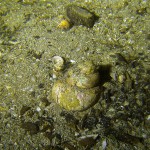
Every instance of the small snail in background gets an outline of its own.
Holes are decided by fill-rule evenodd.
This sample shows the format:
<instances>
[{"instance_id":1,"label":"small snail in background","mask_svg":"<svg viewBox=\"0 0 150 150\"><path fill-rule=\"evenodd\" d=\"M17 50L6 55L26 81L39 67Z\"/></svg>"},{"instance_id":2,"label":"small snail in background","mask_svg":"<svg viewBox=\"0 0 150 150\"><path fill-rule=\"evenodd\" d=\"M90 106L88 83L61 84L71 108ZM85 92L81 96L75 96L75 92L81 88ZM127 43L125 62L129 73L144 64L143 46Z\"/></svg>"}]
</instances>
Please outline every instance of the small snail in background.
<instances>
[{"instance_id":1,"label":"small snail in background","mask_svg":"<svg viewBox=\"0 0 150 150\"><path fill-rule=\"evenodd\" d=\"M67 110L76 111L82 111L87 109L95 104L98 100L100 96L100 92L101 92L99 85L100 79L100 75L98 71L96 66L90 61L85 61L83 62L78 63L80 64L75 64L66 71L61 78L56 80L52 88L52 98L61 106Z\"/></svg>"},{"instance_id":2,"label":"small snail in background","mask_svg":"<svg viewBox=\"0 0 150 150\"><path fill-rule=\"evenodd\" d=\"M55 56L52 58L53 66L53 78L57 78L61 73L61 72L64 68L64 65L65 63L63 58L59 56Z\"/></svg>"},{"instance_id":3,"label":"small snail in background","mask_svg":"<svg viewBox=\"0 0 150 150\"><path fill-rule=\"evenodd\" d=\"M62 57L58 56L54 56L52 59L53 65L54 68L52 68L56 71L60 71L64 69L64 59Z\"/></svg>"}]
</instances>

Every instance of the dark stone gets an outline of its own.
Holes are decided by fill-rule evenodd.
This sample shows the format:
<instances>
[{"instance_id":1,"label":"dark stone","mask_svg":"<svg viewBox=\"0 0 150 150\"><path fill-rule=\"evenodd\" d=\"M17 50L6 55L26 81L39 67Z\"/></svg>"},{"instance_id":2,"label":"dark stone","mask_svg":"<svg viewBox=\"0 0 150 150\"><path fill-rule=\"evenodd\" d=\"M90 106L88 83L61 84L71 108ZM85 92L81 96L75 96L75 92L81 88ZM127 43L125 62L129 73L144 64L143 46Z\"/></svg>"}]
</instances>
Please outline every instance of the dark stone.
<instances>
[{"instance_id":1,"label":"dark stone","mask_svg":"<svg viewBox=\"0 0 150 150\"><path fill-rule=\"evenodd\" d=\"M95 22L98 18L99 17L94 16L96 15L90 12L86 9L75 5L69 5L69 7L68 5L66 9L67 15L67 17L71 20L69 21L75 25L81 25L85 26L89 28L93 27L93 26Z\"/></svg>"}]
</instances>

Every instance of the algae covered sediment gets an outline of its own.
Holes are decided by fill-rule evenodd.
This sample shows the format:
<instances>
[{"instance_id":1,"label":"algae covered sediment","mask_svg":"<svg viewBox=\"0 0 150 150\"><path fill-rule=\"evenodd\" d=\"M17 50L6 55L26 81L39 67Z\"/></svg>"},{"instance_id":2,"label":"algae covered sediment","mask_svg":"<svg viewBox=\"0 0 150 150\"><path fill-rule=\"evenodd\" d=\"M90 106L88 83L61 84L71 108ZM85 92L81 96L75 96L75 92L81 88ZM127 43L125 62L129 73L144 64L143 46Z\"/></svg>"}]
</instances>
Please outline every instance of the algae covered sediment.
<instances>
[{"instance_id":1,"label":"algae covered sediment","mask_svg":"<svg viewBox=\"0 0 150 150\"><path fill-rule=\"evenodd\" d=\"M68 0L61 1L49 0L6 0L0 2L0 132L0 149L67 149L71 150L94 149L108 149L137 149L141 150L150 148L150 116L149 91L150 87L149 83L150 43L150 4L149 0L116 0L112 1L106 0L87 0L83 1L77 0L72 1ZM97 104L85 111L73 113L65 110L56 104L51 97L51 91L54 81L52 74L53 67L52 56L58 55L64 58L66 62L73 62L77 63L88 60L92 61L99 66L102 73L103 78L111 77L107 82L103 83L103 91ZM85 8L99 17L92 28L88 28L84 26L74 26L67 30L62 30L57 27L61 20L66 18L66 6L71 3Z\"/></svg>"}]
</instances>

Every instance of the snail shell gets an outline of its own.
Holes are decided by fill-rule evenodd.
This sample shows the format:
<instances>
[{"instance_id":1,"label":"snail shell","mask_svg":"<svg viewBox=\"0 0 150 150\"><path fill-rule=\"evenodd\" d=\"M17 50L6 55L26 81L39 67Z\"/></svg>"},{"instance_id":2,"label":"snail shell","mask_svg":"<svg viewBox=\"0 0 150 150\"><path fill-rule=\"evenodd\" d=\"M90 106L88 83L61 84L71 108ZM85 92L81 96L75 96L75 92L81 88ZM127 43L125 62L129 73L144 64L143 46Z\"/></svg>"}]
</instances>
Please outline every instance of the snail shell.
<instances>
[{"instance_id":1,"label":"snail shell","mask_svg":"<svg viewBox=\"0 0 150 150\"><path fill-rule=\"evenodd\" d=\"M55 71L59 71L64 69L64 59L62 57L58 56L54 56L52 59L53 64L54 68Z\"/></svg>"},{"instance_id":2,"label":"snail shell","mask_svg":"<svg viewBox=\"0 0 150 150\"><path fill-rule=\"evenodd\" d=\"M99 93L100 91L99 87L95 87L90 89L86 89L82 90L77 87L70 86L69 84L65 84L60 81L57 81L54 85L52 89L52 94L53 98L59 105L68 110L74 110L78 111L80 110L84 110L95 104L99 97Z\"/></svg>"},{"instance_id":3,"label":"snail shell","mask_svg":"<svg viewBox=\"0 0 150 150\"><path fill-rule=\"evenodd\" d=\"M73 69L71 68L67 73L67 78L66 80L68 84L72 85L76 85L77 87L87 89L85 88L90 88L94 87L98 85L100 80L100 75L96 68L96 66L90 61L85 61L87 62L82 63L77 66L77 68Z\"/></svg>"},{"instance_id":4,"label":"snail shell","mask_svg":"<svg viewBox=\"0 0 150 150\"><path fill-rule=\"evenodd\" d=\"M52 88L52 96L53 98L59 105L68 110L77 111L82 111L87 109L91 106L95 104L99 98L100 94L100 88L98 85L100 80L100 76L95 66L92 62L83 62L76 66L71 67L64 75L62 78L57 80L54 84Z\"/></svg>"}]
</instances>

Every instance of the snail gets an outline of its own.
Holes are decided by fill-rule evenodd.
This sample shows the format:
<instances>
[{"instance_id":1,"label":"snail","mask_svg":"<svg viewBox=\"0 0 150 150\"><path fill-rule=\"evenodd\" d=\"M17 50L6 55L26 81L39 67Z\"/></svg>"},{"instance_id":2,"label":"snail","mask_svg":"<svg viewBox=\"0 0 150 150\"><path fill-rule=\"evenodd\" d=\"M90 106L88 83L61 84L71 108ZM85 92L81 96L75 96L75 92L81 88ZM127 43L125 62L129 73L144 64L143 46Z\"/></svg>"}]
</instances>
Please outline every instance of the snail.
<instances>
[{"instance_id":1,"label":"snail","mask_svg":"<svg viewBox=\"0 0 150 150\"><path fill-rule=\"evenodd\" d=\"M90 61L87 61L83 62L78 63L80 64L75 64L66 71L61 78L57 79L52 88L52 97L54 100L54 101L67 110L76 111L82 111L87 109L95 104L98 100L100 96L100 92L101 92L99 84L100 80L100 75L97 69L96 65L92 64L94 63Z\"/></svg>"},{"instance_id":2,"label":"snail","mask_svg":"<svg viewBox=\"0 0 150 150\"><path fill-rule=\"evenodd\" d=\"M58 56L54 56L52 59L53 64L54 68L53 68L55 71L59 71L63 69L64 67L64 59L62 57Z\"/></svg>"},{"instance_id":3,"label":"snail","mask_svg":"<svg viewBox=\"0 0 150 150\"><path fill-rule=\"evenodd\" d=\"M64 69L64 65L65 63L63 58L59 56L53 56L52 60L53 64L53 76L52 74L53 78L58 78L56 77L60 75L62 70Z\"/></svg>"}]
</instances>

